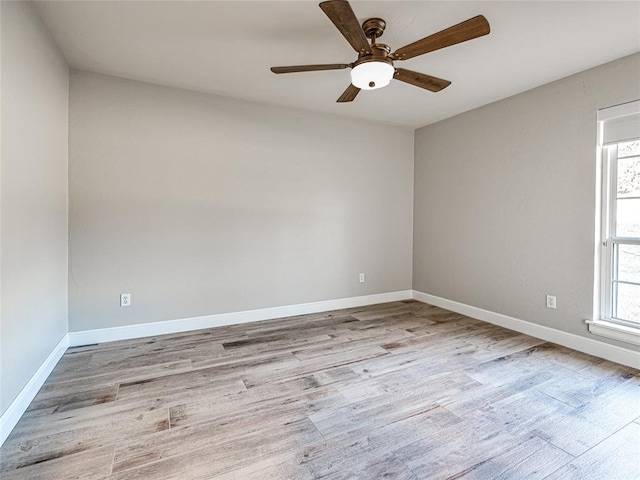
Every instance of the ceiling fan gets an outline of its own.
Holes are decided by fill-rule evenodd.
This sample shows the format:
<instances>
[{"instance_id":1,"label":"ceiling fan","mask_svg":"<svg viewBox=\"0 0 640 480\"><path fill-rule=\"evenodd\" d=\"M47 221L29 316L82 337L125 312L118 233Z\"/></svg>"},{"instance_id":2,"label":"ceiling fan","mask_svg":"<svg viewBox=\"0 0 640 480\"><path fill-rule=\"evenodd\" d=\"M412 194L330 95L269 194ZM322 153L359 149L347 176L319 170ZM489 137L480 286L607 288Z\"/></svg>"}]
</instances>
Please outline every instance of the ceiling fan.
<instances>
[{"instance_id":1,"label":"ceiling fan","mask_svg":"<svg viewBox=\"0 0 640 480\"><path fill-rule=\"evenodd\" d=\"M320 7L342 34L358 54L357 60L349 64L331 64L272 67L271 71L276 74L352 68L351 75L351 83L336 102L352 102L361 89L370 90L381 88L389 84L393 78L436 93L450 85L450 81L405 69L394 67L394 61L401 61L486 35L490 32L490 25L482 14L405 46L392 53L388 45L375 42L383 34L386 24L381 18L369 18L360 26L348 0L330 0L319 3Z\"/></svg>"}]
</instances>

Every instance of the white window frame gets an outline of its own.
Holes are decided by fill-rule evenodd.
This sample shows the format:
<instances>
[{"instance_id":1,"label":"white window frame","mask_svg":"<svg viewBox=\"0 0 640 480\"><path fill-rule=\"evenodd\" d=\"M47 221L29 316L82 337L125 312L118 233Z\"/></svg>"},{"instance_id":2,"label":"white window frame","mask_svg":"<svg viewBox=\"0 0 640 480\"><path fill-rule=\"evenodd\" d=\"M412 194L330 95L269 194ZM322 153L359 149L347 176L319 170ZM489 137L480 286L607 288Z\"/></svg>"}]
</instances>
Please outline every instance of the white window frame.
<instances>
[{"instance_id":1,"label":"white window frame","mask_svg":"<svg viewBox=\"0 0 640 480\"><path fill-rule=\"evenodd\" d=\"M616 218L617 186L617 144L609 145L603 145L605 121L618 118L628 115L640 113L640 100L608 109L598 111L598 138L597 173L598 203L596 211L596 240L594 302L594 312L593 319L586 321L591 333L638 345L640 345L640 325L620 319L614 318L612 314L614 302L613 293L614 284L613 275L614 258L616 245L640 245L640 240L633 238L616 237L611 234L615 231Z\"/></svg>"}]
</instances>

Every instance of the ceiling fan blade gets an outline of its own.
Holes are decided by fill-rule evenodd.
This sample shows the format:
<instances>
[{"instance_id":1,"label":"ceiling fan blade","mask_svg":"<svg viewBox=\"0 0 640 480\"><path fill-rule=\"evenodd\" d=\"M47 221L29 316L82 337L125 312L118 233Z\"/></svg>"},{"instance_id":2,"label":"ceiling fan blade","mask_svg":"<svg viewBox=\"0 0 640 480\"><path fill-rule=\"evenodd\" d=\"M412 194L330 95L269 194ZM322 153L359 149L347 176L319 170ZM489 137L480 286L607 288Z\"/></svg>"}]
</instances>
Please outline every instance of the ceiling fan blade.
<instances>
[{"instance_id":1,"label":"ceiling fan blade","mask_svg":"<svg viewBox=\"0 0 640 480\"><path fill-rule=\"evenodd\" d=\"M400 68L396 68L394 78L409 84L435 92L437 92L445 88L451 84L450 81L420 73Z\"/></svg>"},{"instance_id":2,"label":"ceiling fan blade","mask_svg":"<svg viewBox=\"0 0 640 480\"><path fill-rule=\"evenodd\" d=\"M344 69L351 66L347 64L324 64L322 65L311 65L291 66L275 67L271 67L271 71L276 74L289 73L303 72L316 71L331 70Z\"/></svg>"},{"instance_id":3,"label":"ceiling fan blade","mask_svg":"<svg viewBox=\"0 0 640 480\"><path fill-rule=\"evenodd\" d=\"M393 58L399 60L405 60L430 52L460 43L489 34L490 32L490 27L488 22L484 16L479 15L427 37L410 44L399 49L391 55Z\"/></svg>"},{"instance_id":4,"label":"ceiling fan blade","mask_svg":"<svg viewBox=\"0 0 640 480\"><path fill-rule=\"evenodd\" d=\"M351 84L350 84L340 97L338 98L337 102L342 103L346 102L350 102L354 100L360 91L361 89Z\"/></svg>"},{"instance_id":5,"label":"ceiling fan blade","mask_svg":"<svg viewBox=\"0 0 640 480\"><path fill-rule=\"evenodd\" d=\"M348 1L340 0L332 0L322 2L318 5L347 40L356 52L362 53L366 52L370 52L370 47L367 39Z\"/></svg>"}]
</instances>

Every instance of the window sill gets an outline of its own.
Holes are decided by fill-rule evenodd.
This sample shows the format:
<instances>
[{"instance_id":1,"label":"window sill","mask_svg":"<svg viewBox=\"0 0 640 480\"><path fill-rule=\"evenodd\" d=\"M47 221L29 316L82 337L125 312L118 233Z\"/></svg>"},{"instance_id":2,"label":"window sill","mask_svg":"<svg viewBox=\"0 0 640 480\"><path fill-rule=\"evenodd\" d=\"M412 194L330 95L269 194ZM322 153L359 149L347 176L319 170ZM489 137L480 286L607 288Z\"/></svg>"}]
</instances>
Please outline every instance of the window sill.
<instances>
[{"instance_id":1,"label":"window sill","mask_svg":"<svg viewBox=\"0 0 640 480\"><path fill-rule=\"evenodd\" d=\"M640 346L640 328L628 326L604 320L586 320L589 330L592 334L606 337Z\"/></svg>"}]
</instances>

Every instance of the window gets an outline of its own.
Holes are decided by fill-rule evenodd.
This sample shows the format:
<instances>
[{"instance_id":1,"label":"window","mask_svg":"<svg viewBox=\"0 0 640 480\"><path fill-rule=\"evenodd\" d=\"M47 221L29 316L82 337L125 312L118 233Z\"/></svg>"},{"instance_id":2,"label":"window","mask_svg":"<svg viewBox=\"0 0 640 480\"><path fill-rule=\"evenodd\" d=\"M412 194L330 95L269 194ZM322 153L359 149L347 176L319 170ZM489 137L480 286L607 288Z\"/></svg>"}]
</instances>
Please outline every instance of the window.
<instances>
[{"instance_id":1,"label":"window","mask_svg":"<svg viewBox=\"0 0 640 480\"><path fill-rule=\"evenodd\" d=\"M592 333L640 345L640 101L598 111L601 177L599 250L597 257L599 304L594 320L587 322Z\"/></svg>"},{"instance_id":2,"label":"window","mask_svg":"<svg viewBox=\"0 0 640 480\"><path fill-rule=\"evenodd\" d=\"M603 291L605 308L602 313L603 317L640 326L640 140L606 146L604 152L607 180L608 207L605 212L606 228L603 243L605 253L603 257L606 270L605 283Z\"/></svg>"}]
</instances>

